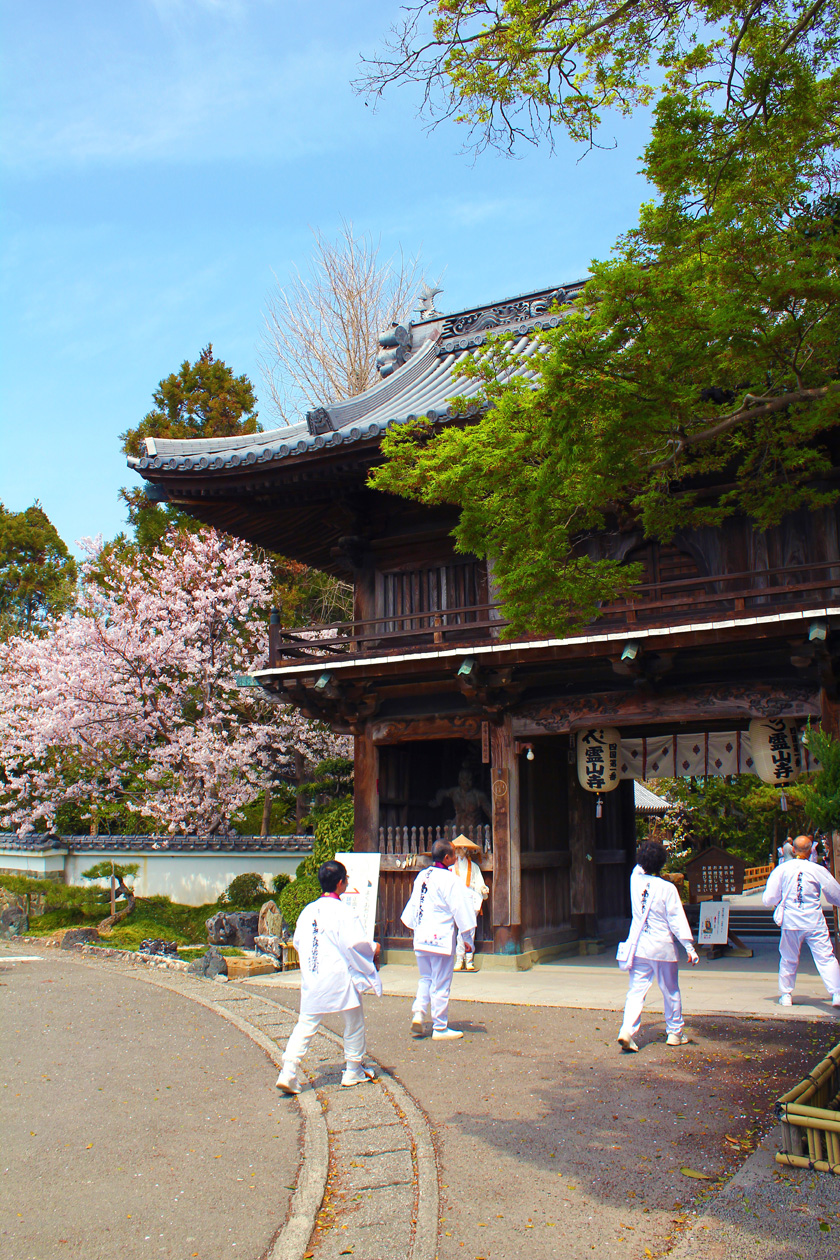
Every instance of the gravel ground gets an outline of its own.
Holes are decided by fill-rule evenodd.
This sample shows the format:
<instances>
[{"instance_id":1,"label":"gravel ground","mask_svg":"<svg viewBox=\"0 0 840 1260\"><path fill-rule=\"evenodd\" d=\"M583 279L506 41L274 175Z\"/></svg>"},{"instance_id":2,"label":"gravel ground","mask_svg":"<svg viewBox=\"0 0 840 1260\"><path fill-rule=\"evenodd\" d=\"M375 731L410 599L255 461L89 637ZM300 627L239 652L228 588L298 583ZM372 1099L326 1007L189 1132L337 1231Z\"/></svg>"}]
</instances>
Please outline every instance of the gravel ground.
<instances>
[{"instance_id":1,"label":"gravel ground","mask_svg":"<svg viewBox=\"0 0 840 1260\"><path fill-rule=\"evenodd\" d=\"M432 1120L442 1167L441 1260L509 1260L526 1248L529 1260L637 1259L667 1254L773 1126L772 1103L837 1041L837 1027L830 1023L708 1017L689 1021L693 1044L677 1051L665 1047L662 1017L648 1018L639 1055L622 1055L615 1042L616 1014L576 1010L452 1003L449 1022L465 1031L464 1041L441 1044L408 1036L409 1005L404 999L367 1000L368 1049L408 1088ZM832 1178L824 1194L840 1211L840 1192ZM815 1217L809 1234L820 1245L826 1237ZM777 1238L777 1222L769 1214L761 1226Z\"/></svg>"},{"instance_id":2,"label":"gravel ground","mask_svg":"<svg viewBox=\"0 0 840 1260\"><path fill-rule=\"evenodd\" d=\"M152 1260L220 1260L238 1256L252 1260L263 1253L286 1214L299 1160L298 1109L281 1106L273 1087L274 1071L261 1051L217 1015L171 992L59 955L28 963L5 963L0 949L0 1050L3 1066L3 1146L0 1164L5 1211L0 1232L0 1260Z\"/></svg>"}]
</instances>

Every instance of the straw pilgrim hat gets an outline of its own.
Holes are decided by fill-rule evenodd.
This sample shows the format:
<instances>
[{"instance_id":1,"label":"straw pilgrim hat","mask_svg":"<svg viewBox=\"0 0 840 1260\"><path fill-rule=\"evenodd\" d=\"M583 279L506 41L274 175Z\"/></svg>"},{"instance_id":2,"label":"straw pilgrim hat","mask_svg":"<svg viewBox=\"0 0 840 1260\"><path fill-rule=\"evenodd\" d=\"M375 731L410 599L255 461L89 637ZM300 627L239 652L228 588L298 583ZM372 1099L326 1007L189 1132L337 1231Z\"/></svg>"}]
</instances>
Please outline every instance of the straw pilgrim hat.
<instances>
[{"instance_id":1,"label":"straw pilgrim hat","mask_svg":"<svg viewBox=\"0 0 840 1260\"><path fill-rule=\"evenodd\" d=\"M452 840L453 848L481 853L480 847L461 833Z\"/></svg>"}]
</instances>

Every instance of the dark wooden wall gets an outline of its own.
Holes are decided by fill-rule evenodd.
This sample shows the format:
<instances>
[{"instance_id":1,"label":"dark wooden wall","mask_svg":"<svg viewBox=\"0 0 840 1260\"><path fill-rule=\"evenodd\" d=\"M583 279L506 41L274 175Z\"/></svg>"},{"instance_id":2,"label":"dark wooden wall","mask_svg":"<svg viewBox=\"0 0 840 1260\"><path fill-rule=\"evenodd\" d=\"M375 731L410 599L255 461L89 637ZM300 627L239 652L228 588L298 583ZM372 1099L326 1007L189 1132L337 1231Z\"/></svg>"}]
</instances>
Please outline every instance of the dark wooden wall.
<instances>
[{"instance_id":1,"label":"dark wooden wall","mask_svg":"<svg viewBox=\"0 0 840 1260\"><path fill-rule=\"evenodd\" d=\"M519 755L520 777L521 890L522 940L535 948L557 941L558 933L571 936L568 762L569 741L567 736L550 736L534 741L534 759L529 762L523 753Z\"/></svg>"}]
</instances>

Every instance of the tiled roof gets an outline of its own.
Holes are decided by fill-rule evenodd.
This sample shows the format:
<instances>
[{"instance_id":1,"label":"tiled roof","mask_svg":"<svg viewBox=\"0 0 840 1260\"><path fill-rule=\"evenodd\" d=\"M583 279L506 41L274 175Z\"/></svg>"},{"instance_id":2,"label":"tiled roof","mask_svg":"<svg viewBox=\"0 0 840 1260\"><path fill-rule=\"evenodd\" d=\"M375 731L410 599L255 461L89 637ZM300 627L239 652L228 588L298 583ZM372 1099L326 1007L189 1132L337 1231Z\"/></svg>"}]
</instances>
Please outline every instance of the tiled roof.
<instances>
[{"instance_id":1,"label":"tiled roof","mask_svg":"<svg viewBox=\"0 0 840 1260\"><path fill-rule=\"evenodd\" d=\"M634 790L635 812L643 814L662 814L671 808L671 803L664 798L656 794L637 780L634 780Z\"/></svg>"},{"instance_id":2,"label":"tiled roof","mask_svg":"<svg viewBox=\"0 0 840 1260\"><path fill-rule=\"evenodd\" d=\"M452 417L450 399L476 397L482 384L462 376L463 365L486 341L487 332L509 332L518 337L513 350L523 361L515 375L531 379L536 375L528 363L536 348L535 332L558 325L563 317L552 305L568 305L582 292L583 281L565 288L545 290L447 316L426 320L410 329L411 351L407 362L363 394L319 408L292 425L255 434L215 439L147 439L147 456L127 461L144 477L166 472L209 472L276 463L287 458L350 445L379 437L389 426L424 416L443 422Z\"/></svg>"},{"instance_id":3,"label":"tiled roof","mask_svg":"<svg viewBox=\"0 0 840 1260\"><path fill-rule=\"evenodd\" d=\"M311 852L314 838L305 835L283 836L177 836L131 835L63 836L32 833L21 835L14 833L0 833L0 850L35 852L58 850L69 853L114 852L193 852L200 854L219 851L241 853L268 852Z\"/></svg>"}]
</instances>

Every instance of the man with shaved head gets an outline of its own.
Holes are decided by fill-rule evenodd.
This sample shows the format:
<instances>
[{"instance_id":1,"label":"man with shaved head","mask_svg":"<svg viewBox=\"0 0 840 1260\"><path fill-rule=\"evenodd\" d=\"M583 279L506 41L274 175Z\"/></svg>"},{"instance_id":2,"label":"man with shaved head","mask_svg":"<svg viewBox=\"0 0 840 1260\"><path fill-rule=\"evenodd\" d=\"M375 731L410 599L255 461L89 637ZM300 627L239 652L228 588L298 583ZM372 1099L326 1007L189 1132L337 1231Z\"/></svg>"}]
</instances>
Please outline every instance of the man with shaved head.
<instances>
[{"instance_id":1,"label":"man with shaved head","mask_svg":"<svg viewBox=\"0 0 840 1260\"><path fill-rule=\"evenodd\" d=\"M840 907L840 883L822 866L809 861L812 849L812 838L802 834L793 841L794 859L776 867L768 880L763 897L764 904L775 909L774 917L781 927L779 983L779 1006L791 1006L802 943L807 943L818 971L832 999L832 1006L840 1008L840 966L834 954L820 899L824 896L831 905Z\"/></svg>"}]
</instances>

